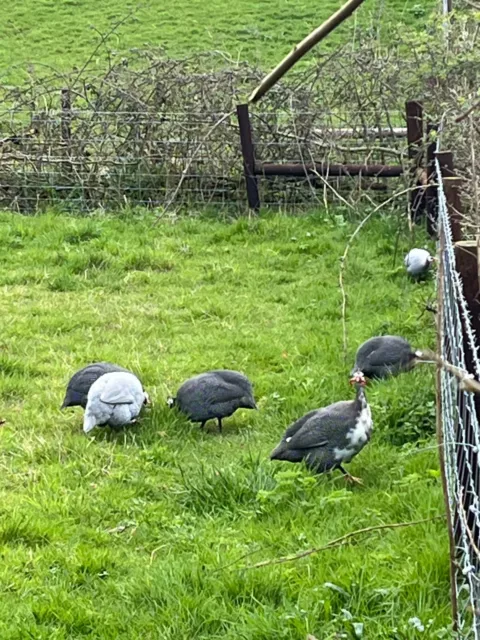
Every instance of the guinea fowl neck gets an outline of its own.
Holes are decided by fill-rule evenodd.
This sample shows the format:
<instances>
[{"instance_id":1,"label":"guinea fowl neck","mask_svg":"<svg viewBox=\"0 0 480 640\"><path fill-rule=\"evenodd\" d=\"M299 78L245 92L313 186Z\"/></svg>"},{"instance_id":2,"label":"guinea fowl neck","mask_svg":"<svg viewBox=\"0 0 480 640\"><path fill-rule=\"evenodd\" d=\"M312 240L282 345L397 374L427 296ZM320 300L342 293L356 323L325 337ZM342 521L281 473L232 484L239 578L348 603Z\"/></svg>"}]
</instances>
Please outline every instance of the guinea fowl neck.
<instances>
[{"instance_id":1,"label":"guinea fowl neck","mask_svg":"<svg viewBox=\"0 0 480 640\"><path fill-rule=\"evenodd\" d=\"M356 395L355 402L357 404L359 412L363 409L367 407L367 399L366 397L364 385L362 384L356 383L358 384L355 384L356 391Z\"/></svg>"}]
</instances>

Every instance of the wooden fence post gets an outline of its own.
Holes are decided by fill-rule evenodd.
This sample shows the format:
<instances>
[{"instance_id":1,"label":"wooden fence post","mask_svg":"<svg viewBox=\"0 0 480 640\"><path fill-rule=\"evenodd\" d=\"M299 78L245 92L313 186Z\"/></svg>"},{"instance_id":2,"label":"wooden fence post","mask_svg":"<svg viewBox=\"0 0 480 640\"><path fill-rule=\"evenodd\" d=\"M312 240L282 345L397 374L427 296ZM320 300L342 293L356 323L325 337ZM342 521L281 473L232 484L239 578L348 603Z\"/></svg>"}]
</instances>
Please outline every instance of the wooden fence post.
<instances>
[{"instance_id":1,"label":"wooden fence post","mask_svg":"<svg viewBox=\"0 0 480 640\"><path fill-rule=\"evenodd\" d=\"M441 172L441 176L438 176L438 180L442 179L448 210L453 240L455 242L462 240L462 236L461 221L462 217L461 210L461 203L458 178L455 174L454 168L453 155L451 151L444 151L435 154L439 162Z\"/></svg>"},{"instance_id":2,"label":"wooden fence post","mask_svg":"<svg viewBox=\"0 0 480 640\"><path fill-rule=\"evenodd\" d=\"M420 220L424 213L424 206L423 189L418 175L418 171L422 164L423 154L423 109L422 104L416 101L406 101L406 108L407 131L408 151L408 156L412 164L410 171L410 182L412 187L417 187L412 190L410 197L411 217L414 221Z\"/></svg>"},{"instance_id":3,"label":"wooden fence post","mask_svg":"<svg viewBox=\"0 0 480 640\"><path fill-rule=\"evenodd\" d=\"M258 211L260 208L260 201L257 178L255 175L255 161L254 148L252 140L252 135L248 104L237 105L237 115L239 126L241 146L243 156L244 172L246 184L248 202L249 208Z\"/></svg>"}]
</instances>

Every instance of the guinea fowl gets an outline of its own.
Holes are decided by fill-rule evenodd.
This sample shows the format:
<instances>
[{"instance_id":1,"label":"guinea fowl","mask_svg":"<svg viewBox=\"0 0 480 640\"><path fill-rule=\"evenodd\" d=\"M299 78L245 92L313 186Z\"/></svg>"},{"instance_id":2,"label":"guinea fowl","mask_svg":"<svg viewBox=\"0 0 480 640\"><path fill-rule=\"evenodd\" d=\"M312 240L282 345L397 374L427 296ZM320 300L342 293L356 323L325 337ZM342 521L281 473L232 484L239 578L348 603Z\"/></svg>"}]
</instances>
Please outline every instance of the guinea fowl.
<instances>
[{"instance_id":1,"label":"guinea fowl","mask_svg":"<svg viewBox=\"0 0 480 640\"><path fill-rule=\"evenodd\" d=\"M171 407L175 406L193 422L200 422L202 430L208 420L217 419L220 433L222 430L222 419L231 416L238 408L257 409L253 394L252 385L246 376L238 372L230 370L213 370L193 377L184 382L179 389L175 398L170 398L168 403Z\"/></svg>"},{"instance_id":2,"label":"guinea fowl","mask_svg":"<svg viewBox=\"0 0 480 640\"><path fill-rule=\"evenodd\" d=\"M354 375L350 381L356 388L356 398L352 401L340 401L323 408L311 411L295 422L287 429L280 443L270 455L270 459L297 462L305 461L306 465L314 472L321 474L338 468L349 482L363 483L360 479L352 476L342 465L351 461L354 456L358 454L370 438L373 425L370 408L367 401L364 389L366 382L365 377L359 372Z\"/></svg>"},{"instance_id":3,"label":"guinea fowl","mask_svg":"<svg viewBox=\"0 0 480 640\"><path fill-rule=\"evenodd\" d=\"M362 372L367 378L384 378L411 370L418 362L422 361L422 355L421 351L414 351L408 341L401 337L397 336L386 335L371 338L362 344L357 350L354 367L350 373Z\"/></svg>"},{"instance_id":4,"label":"guinea fowl","mask_svg":"<svg viewBox=\"0 0 480 640\"><path fill-rule=\"evenodd\" d=\"M90 387L98 378L106 373L118 371L128 372L128 370L117 365L107 362L98 362L89 365L76 372L70 380L67 386L66 393L61 409L68 407L79 406L85 408L87 403L87 398Z\"/></svg>"},{"instance_id":5,"label":"guinea fowl","mask_svg":"<svg viewBox=\"0 0 480 640\"><path fill-rule=\"evenodd\" d=\"M92 385L88 393L88 398L84 416L83 431L88 434L95 426L106 426L118 427L135 422L144 404L149 404L148 394L144 391L140 381L133 373L122 371L108 372L99 377Z\"/></svg>"},{"instance_id":6,"label":"guinea fowl","mask_svg":"<svg viewBox=\"0 0 480 640\"><path fill-rule=\"evenodd\" d=\"M414 278L420 278L427 273L434 259L428 251L424 249L414 248L405 256L404 261L405 266L409 275Z\"/></svg>"}]
</instances>

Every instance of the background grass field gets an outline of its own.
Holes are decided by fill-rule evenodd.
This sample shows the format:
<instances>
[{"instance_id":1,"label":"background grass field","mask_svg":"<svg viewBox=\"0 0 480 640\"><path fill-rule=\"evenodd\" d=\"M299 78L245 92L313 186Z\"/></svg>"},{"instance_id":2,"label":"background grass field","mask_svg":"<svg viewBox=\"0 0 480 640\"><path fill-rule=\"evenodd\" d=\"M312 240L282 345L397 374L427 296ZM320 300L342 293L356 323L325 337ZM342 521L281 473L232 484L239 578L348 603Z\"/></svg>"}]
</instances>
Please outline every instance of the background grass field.
<instances>
[{"instance_id":1,"label":"background grass field","mask_svg":"<svg viewBox=\"0 0 480 640\"><path fill-rule=\"evenodd\" d=\"M0 437L0 553L0 638L6 639L129 638L305 639L307 631L319 638L447 638L449 599L447 536L443 520L401 530L381 532L350 546L285 565L245 571L246 564L320 545L349 531L366 526L426 518L444 512L434 436L434 377L429 367L368 388L376 428L371 443L349 467L364 479L365 487L347 488L340 474L316 478L301 466L270 462L267 456L289 423L309 409L353 396L347 379L357 344L380 332L402 333L416 345L433 345L433 317L421 312L433 289L430 282L417 285L407 281L400 260L411 240L401 232L395 266L394 241L398 226L392 219L371 221L352 248L346 273L349 345L347 362L343 362L338 279L339 258L354 225L316 213L304 218L272 216L259 220L186 219L153 227L149 218L77 218L49 215L33 218L0 214L0 377L1 417L8 419ZM94 359L110 359L133 369L141 376L154 402L139 425L116 434L98 429L92 439L83 436L81 410L59 411L65 385L73 370ZM240 411L226 422L222 437L212 425L203 433L165 405L166 399L187 376L215 366L244 370L253 380L260 411ZM423 633L415 629L415 616L427 628Z\"/></svg>"},{"instance_id":2,"label":"background grass field","mask_svg":"<svg viewBox=\"0 0 480 640\"><path fill-rule=\"evenodd\" d=\"M276 63L301 39L343 4L343 0L327 0L314 4L308 0L239 0L230 3L223 0L200 1L180 0L171 3L155 0L145 3L135 3L129 0L23 0L15 3L1 3L0 10L0 69L5 72L14 64L15 69L6 73L4 80L15 81L28 75L28 62L52 66L61 70L71 69L75 64L78 68L89 58L99 40L99 33L107 33L114 23L124 18L132 11L132 15L109 41L108 46L120 54L125 53L130 47L163 46L169 55L182 56L201 51L221 50L236 59L246 60L264 67ZM355 22L362 25L373 24L378 31L386 33L405 24L423 29L427 13L436 6L434 0L369 0L357 11L355 18L329 37L321 47L322 51L349 38ZM94 64L104 52L92 56Z\"/></svg>"}]
</instances>

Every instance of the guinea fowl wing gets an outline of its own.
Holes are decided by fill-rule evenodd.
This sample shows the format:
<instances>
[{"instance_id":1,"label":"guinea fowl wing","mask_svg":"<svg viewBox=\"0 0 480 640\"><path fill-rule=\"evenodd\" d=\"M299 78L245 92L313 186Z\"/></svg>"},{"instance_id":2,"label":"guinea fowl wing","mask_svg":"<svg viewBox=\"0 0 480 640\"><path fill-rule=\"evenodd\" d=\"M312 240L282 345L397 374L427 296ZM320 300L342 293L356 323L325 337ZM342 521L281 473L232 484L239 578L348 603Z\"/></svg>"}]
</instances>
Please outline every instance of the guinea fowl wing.
<instances>
[{"instance_id":1,"label":"guinea fowl wing","mask_svg":"<svg viewBox=\"0 0 480 640\"><path fill-rule=\"evenodd\" d=\"M214 374L228 384L232 384L237 386L243 389L247 393L251 393L252 389L252 385L246 376L236 371L226 369L224 370L214 370L210 373Z\"/></svg>"},{"instance_id":2,"label":"guinea fowl wing","mask_svg":"<svg viewBox=\"0 0 480 640\"><path fill-rule=\"evenodd\" d=\"M224 403L236 400L239 400L245 396L245 391L236 384L232 384L219 377L216 378L215 384L208 388L207 395L212 403L217 404Z\"/></svg>"},{"instance_id":3,"label":"guinea fowl wing","mask_svg":"<svg viewBox=\"0 0 480 640\"><path fill-rule=\"evenodd\" d=\"M354 414L350 415L353 404L351 401L342 401L330 406L316 411L291 438L287 443L289 449L310 449L325 446L342 435L342 427L347 429L355 425L355 418Z\"/></svg>"},{"instance_id":4,"label":"guinea fowl wing","mask_svg":"<svg viewBox=\"0 0 480 640\"><path fill-rule=\"evenodd\" d=\"M402 339L393 339L386 341L379 341L377 345L371 345L371 348L363 353L361 348L356 361L361 363L360 368L378 368L387 369L390 367L396 368L400 364L406 364L415 356L408 342Z\"/></svg>"}]
</instances>

